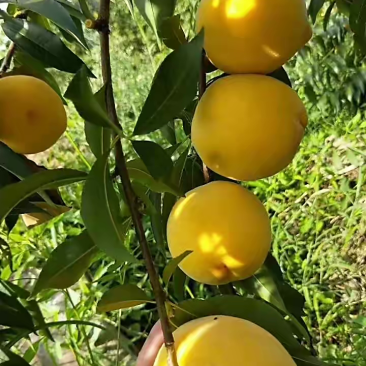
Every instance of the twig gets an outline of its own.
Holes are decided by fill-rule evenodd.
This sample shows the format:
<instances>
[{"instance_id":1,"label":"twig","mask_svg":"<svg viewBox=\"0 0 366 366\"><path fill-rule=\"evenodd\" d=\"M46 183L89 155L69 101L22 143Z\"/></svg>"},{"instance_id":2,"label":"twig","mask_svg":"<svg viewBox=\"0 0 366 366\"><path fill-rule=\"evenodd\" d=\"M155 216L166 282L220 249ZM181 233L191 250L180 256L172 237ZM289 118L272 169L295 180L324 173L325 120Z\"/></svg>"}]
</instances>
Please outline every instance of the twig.
<instances>
[{"instance_id":1,"label":"twig","mask_svg":"<svg viewBox=\"0 0 366 366\"><path fill-rule=\"evenodd\" d=\"M201 64L200 70L199 85L199 99L201 99L203 95L206 90L206 77L205 64L206 56L205 51L202 51ZM210 174L210 172L207 166L202 162L203 173L204 177L204 181L205 183L209 183L211 179Z\"/></svg>"},{"instance_id":2,"label":"twig","mask_svg":"<svg viewBox=\"0 0 366 366\"><path fill-rule=\"evenodd\" d=\"M11 42L6 55L2 63L0 70L0 78L3 77L3 73L4 75L9 68L10 68L12 60L16 50L16 47L14 42Z\"/></svg>"},{"instance_id":3,"label":"twig","mask_svg":"<svg viewBox=\"0 0 366 366\"><path fill-rule=\"evenodd\" d=\"M140 214L138 210L136 197L131 184L122 147L121 141L119 139L115 146L115 150L116 164L123 187L125 195L131 214L132 219L145 263L156 301L163 332L164 340L168 355L168 366L178 366L174 344L174 340L165 305L166 295L160 283L158 274L154 265L145 234ZM120 128L120 124L117 115L113 91L110 57L109 21L110 19L110 0L100 0L100 4L99 17L97 21L97 28L100 34L102 69L103 80L106 85L106 102L109 115L114 124Z\"/></svg>"}]
</instances>

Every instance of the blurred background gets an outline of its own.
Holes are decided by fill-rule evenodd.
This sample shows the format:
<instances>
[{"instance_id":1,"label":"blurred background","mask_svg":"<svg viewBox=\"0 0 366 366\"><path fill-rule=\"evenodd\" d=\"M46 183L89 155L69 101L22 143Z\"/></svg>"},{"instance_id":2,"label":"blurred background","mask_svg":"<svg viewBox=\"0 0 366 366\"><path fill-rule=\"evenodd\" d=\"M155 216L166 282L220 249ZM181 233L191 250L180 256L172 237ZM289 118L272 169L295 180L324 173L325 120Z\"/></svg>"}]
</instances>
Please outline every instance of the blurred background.
<instances>
[{"instance_id":1,"label":"blurred background","mask_svg":"<svg viewBox=\"0 0 366 366\"><path fill-rule=\"evenodd\" d=\"M365 269L366 247L366 192L365 185L366 129L365 106L366 69L364 65L364 57L354 43L347 19L334 8L329 14L325 11L318 16L311 42L285 66L294 87L307 107L310 122L300 150L292 164L284 171L274 177L247 184L264 203L271 217L273 233L273 254L278 261L289 283L305 296L306 323L314 339L314 346L324 360L339 365L366 365L366 274ZM79 319L102 322L107 326L107 332L90 327L71 325L57 331L54 344L42 336L20 345L35 365L109 365L113 364L132 365L138 352L157 316L152 305L143 305L134 309L101 315L96 313L96 304L105 290L119 283L134 282L149 288L146 272L142 266L119 264L102 255L96 258L87 274L73 288L63 291L50 290L42 292L40 305L48 321ZM136 10L131 8L129 0L114 0L112 11L112 32L111 49L114 83L118 113L127 134L131 133L149 89L156 69L169 51L156 38ZM5 254L0 257L0 278L27 287L31 286L51 251L67 237L79 234L83 227L78 209L82 188L79 184L60 189L65 201L72 210L48 222L28 230L20 218L9 236L5 229L0 229L0 237L7 237L12 250L12 266ZM52 149L29 158L48 168L64 167L87 171L95 160L85 140L84 123L69 104L68 109L68 132ZM99 41L96 33L86 29L85 35L92 52L85 51L73 43L68 44L98 76L93 85L95 91L101 86L99 58ZM177 11L181 17L186 36L192 39L198 0L179 0ZM215 289L187 281L184 290L187 297L205 298L213 294ZM147 227L147 233L157 265L163 270L167 253L154 239L151 230ZM52 72L64 92L70 80L66 74ZM155 132L150 137L169 147L168 133ZM134 233L131 229L126 238L127 246L138 252ZM7 44L0 29L0 60L5 53ZM126 144L125 149L129 158L134 158L132 147ZM181 121L176 121L178 142L180 138Z\"/></svg>"}]
</instances>

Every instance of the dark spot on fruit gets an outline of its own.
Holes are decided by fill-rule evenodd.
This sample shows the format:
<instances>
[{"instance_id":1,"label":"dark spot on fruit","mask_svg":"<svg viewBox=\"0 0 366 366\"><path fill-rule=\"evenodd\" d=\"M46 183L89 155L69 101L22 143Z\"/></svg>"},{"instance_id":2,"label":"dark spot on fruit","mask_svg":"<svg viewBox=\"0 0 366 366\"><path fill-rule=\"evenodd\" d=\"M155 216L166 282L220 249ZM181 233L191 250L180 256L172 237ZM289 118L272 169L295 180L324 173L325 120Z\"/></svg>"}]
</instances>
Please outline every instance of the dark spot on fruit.
<instances>
[{"instance_id":1,"label":"dark spot on fruit","mask_svg":"<svg viewBox=\"0 0 366 366\"><path fill-rule=\"evenodd\" d=\"M214 320L218 320L218 317L215 317Z\"/></svg>"}]
</instances>

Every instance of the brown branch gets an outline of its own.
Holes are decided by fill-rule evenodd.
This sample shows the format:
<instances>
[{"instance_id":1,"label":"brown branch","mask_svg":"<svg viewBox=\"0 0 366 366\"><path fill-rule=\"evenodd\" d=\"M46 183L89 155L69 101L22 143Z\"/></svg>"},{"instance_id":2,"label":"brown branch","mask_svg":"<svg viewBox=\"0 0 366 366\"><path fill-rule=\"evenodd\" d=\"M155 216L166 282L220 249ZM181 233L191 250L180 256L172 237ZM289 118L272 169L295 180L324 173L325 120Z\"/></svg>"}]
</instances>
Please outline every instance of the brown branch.
<instances>
[{"instance_id":1,"label":"brown branch","mask_svg":"<svg viewBox=\"0 0 366 366\"><path fill-rule=\"evenodd\" d=\"M16 46L14 42L11 42L5 57L2 63L0 70L0 79L5 74L10 67L11 65L12 60L16 50Z\"/></svg>"},{"instance_id":2,"label":"brown branch","mask_svg":"<svg viewBox=\"0 0 366 366\"><path fill-rule=\"evenodd\" d=\"M158 274L153 261L145 234L140 213L137 206L137 200L131 184L122 147L122 143L119 139L115 147L116 166L123 185L124 192L131 214L132 219L145 263L156 301L160 320L163 332L165 345L167 349L169 366L178 366L171 327L165 305L166 299L166 295L160 283ZM113 91L111 66L110 59L109 33L110 7L110 0L100 0L100 6L99 17L97 21L98 29L100 36L103 80L107 87L106 94L106 103L109 116L115 125L121 128L116 110Z\"/></svg>"}]
</instances>

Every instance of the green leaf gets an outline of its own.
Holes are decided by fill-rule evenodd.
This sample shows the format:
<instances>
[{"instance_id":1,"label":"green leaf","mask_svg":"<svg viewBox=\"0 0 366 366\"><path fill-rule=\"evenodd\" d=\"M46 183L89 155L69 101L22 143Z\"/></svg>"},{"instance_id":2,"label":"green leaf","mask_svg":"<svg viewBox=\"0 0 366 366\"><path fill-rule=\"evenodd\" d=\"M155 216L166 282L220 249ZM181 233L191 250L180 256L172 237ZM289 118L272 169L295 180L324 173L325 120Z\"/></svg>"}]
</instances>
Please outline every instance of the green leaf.
<instances>
[{"instance_id":1,"label":"green leaf","mask_svg":"<svg viewBox=\"0 0 366 366\"><path fill-rule=\"evenodd\" d=\"M187 322L196 318L212 315L227 315L245 319L254 323L268 331L280 341L290 353L295 350L299 350L301 347L292 334L291 327L276 309L262 301L253 299L236 296L225 295L225 296L214 297L206 300L200 300L196 299L184 301L178 304L172 321L174 325L179 326Z\"/></svg>"},{"instance_id":2,"label":"green leaf","mask_svg":"<svg viewBox=\"0 0 366 366\"><path fill-rule=\"evenodd\" d=\"M37 301L33 300L29 300L31 301L27 301L26 306L27 309L31 315L34 321L37 328L41 328L43 329L39 331L50 340L54 343L54 339L50 331L46 325L46 323L44 317ZM29 297L29 293L28 296L26 297Z\"/></svg>"},{"instance_id":3,"label":"green leaf","mask_svg":"<svg viewBox=\"0 0 366 366\"><path fill-rule=\"evenodd\" d=\"M144 105L134 130L135 135L145 134L156 130L175 118L196 96L201 61L203 41L203 31L190 42L184 45L167 56L159 68L156 74L148 97Z\"/></svg>"},{"instance_id":4,"label":"green leaf","mask_svg":"<svg viewBox=\"0 0 366 366\"><path fill-rule=\"evenodd\" d=\"M34 326L32 318L29 313L19 301L14 297L8 295L0 291L0 325L30 330L34 330Z\"/></svg>"},{"instance_id":5,"label":"green leaf","mask_svg":"<svg viewBox=\"0 0 366 366\"><path fill-rule=\"evenodd\" d=\"M324 16L323 23L323 28L325 32L327 29L331 14L334 7L336 3L331 1L328 7Z\"/></svg>"},{"instance_id":6,"label":"green leaf","mask_svg":"<svg viewBox=\"0 0 366 366\"><path fill-rule=\"evenodd\" d=\"M161 203L161 198L162 198L160 193L150 192L150 198L153 203L154 207L154 211L149 213L150 215L151 221L151 225L154 237L157 244L163 251L165 251L164 234L164 230L162 224L161 207L162 201Z\"/></svg>"},{"instance_id":7,"label":"green leaf","mask_svg":"<svg viewBox=\"0 0 366 366\"><path fill-rule=\"evenodd\" d=\"M262 266L253 276L245 280L240 281L241 286L242 286L248 291L257 295L266 301L272 304L284 312L287 312L287 310L273 278L270 271L265 267L267 266Z\"/></svg>"},{"instance_id":8,"label":"green leaf","mask_svg":"<svg viewBox=\"0 0 366 366\"><path fill-rule=\"evenodd\" d=\"M80 7L83 13L87 20L88 19L93 20L94 18L93 14L92 13L89 8L86 0L78 0L79 4Z\"/></svg>"},{"instance_id":9,"label":"green leaf","mask_svg":"<svg viewBox=\"0 0 366 366\"><path fill-rule=\"evenodd\" d=\"M278 80L284 83L290 87L292 87L292 85L291 81L288 76L284 68L282 67L278 69L267 75Z\"/></svg>"},{"instance_id":10,"label":"green leaf","mask_svg":"<svg viewBox=\"0 0 366 366\"><path fill-rule=\"evenodd\" d=\"M86 230L83 233L60 244L51 254L43 268L35 285L31 295L33 297L38 294L41 290L50 288L57 289L64 289L69 287L76 283L86 271L98 250Z\"/></svg>"},{"instance_id":11,"label":"green leaf","mask_svg":"<svg viewBox=\"0 0 366 366\"><path fill-rule=\"evenodd\" d=\"M34 23L29 23L21 19L17 19L7 18L5 22L2 25L3 30L7 37L13 41L19 48L33 57L47 65L66 72L75 73L84 65L83 61L68 48L64 44L57 35Z\"/></svg>"},{"instance_id":12,"label":"green leaf","mask_svg":"<svg viewBox=\"0 0 366 366\"><path fill-rule=\"evenodd\" d=\"M326 363L315 357L310 354L305 348L300 348L302 349L291 351L291 355L296 363L297 366L337 366L333 363Z\"/></svg>"},{"instance_id":13,"label":"green leaf","mask_svg":"<svg viewBox=\"0 0 366 366\"><path fill-rule=\"evenodd\" d=\"M157 180L162 180L171 174L173 167L173 163L170 157L163 148L159 145L151 141L132 141L132 144L135 150L142 160L152 177Z\"/></svg>"},{"instance_id":14,"label":"green leaf","mask_svg":"<svg viewBox=\"0 0 366 366\"><path fill-rule=\"evenodd\" d=\"M163 231L165 236L166 236L166 231L168 219L171 211L173 207L177 200L176 196L172 194L168 193L165 193L163 199L162 218Z\"/></svg>"},{"instance_id":15,"label":"green leaf","mask_svg":"<svg viewBox=\"0 0 366 366\"><path fill-rule=\"evenodd\" d=\"M64 8L64 7L54 0L0 0L0 3L10 3L44 16L49 19L63 29L71 34L82 44L82 35L79 30L75 25L68 12Z\"/></svg>"},{"instance_id":16,"label":"green leaf","mask_svg":"<svg viewBox=\"0 0 366 366\"><path fill-rule=\"evenodd\" d=\"M8 360L4 362L1 363L1 365L6 366L30 366L23 358L16 354L11 351L7 347L0 345L0 350L7 356Z\"/></svg>"},{"instance_id":17,"label":"green leaf","mask_svg":"<svg viewBox=\"0 0 366 366\"><path fill-rule=\"evenodd\" d=\"M11 249L9 245L6 241L1 238L0 239L0 251L2 255L0 256L3 258L5 257L7 260L10 268L12 271L13 266L12 263L12 254ZM9 230L10 232L12 228L9 228Z\"/></svg>"},{"instance_id":18,"label":"green leaf","mask_svg":"<svg viewBox=\"0 0 366 366\"><path fill-rule=\"evenodd\" d=\"M311 0L310 4L308 8L308 13L310 16L314 25L315 21L316 23L316 19L319 12L323 6L325 2L325 0Z\"/></svg>"},{"instance_id":19,"label":"green leaf","mask_svg":"<svg viewBox=\"0 0 366 366\"><path fill-rule=\"evenodd\" d=\"M174 186L181 187L184 169L186 165L187 160L190 149L189 145L179 157L174 164L173 170L171 176L171 181Z\"/></svg>"},{"instance_id":20,"label":"green leaf","mask_svg":"<svg viewBox=\"0 0 366 366\"><path fill-rule=\"evenodd\" d=\"M34 166L35 164L22 155L16 153L12 150L6 145L0 141L0 166L2 167L20 179L22 179L35 173Z\"/></svg>"},{"instance_id":21,"label":"green leaf","mask_svg":"<svg viewBox=\"0 0 366 366\"><path fill-rule=\"evenodd\" d=\"M121 232L122 224L122 220L117 195L113 186L108 167L108 159L110 150L97 160L90 172L87 180L85 184L82 197L81 214L88 232L99 249L103 251L108 255L117 260L123 262L136 262L134 256L129 253L124 245L124 233Z\"/></svg>"},{"instance_id":22,"label":"green leaf","mask_svg":"<svg viewBox=\"0 0 366 366\"><path fill-rule=\"evenodd\" d=\"M71 2L67 0L55 0L59 3L67 10L71 17L77 18L78 19L84 22L87 18L80 10L80 9Z\"/></svg>"},{"instance_id":23,"label":"green leaf","mask_svg":"<svg viewBox=\"0 0 366 366\"><path fill-rule=\"evenodd\" d=\"M64 96L66 99L70 99L74 103L75 107L82 118L89 122L103 127L112 128L114 123L110 120L104 107L101 103L102 98L102 94L94 95L88 78L87 68L83 67L76 74L70 83L68 88Z\"/></svg>"},{"instance_id":24,"label":"green leaf","mask_svg":"<svg viewBox=\"0 0 366 366\"><path fill-rule=\"evenodd\" d=\"M178 267L181 262L190 254L194 251L186 250L188 251L186 251L177 257L172 259L167 265L164 269L163 274L163 280L166 285L168 285L169 282L175 271Z\"/></svg>"},{"instance_id":25,"label":"green leaf","mask_svg":"<svg viewBox=\"0 0 366 366\"><path fill-rule=\"evenodd\" d=\"M355 38L358 43L362 45L365 43L366 39L366 0L354 0L351 6L350 13L349 21L351 29L355 34Z\"/></svg>"},{"instance_id":26,"label":"green leaf","mask_svg":"<svg viewBox=\"0 0 366 366\"><path fill-rule=\"evenodd\" d=\"M171 121L160 129L161 132L164 138L173 146L177 144L175 129L175 125L174 121Z\"/></svg>"},{"instance_id":27,"label":"green leaf","mask_svg":"<svg viewBox=\"0 0 366 366\"><path fill-rule=\"evenodd\" d=\"M50 189L78 182L86 179L86 173L69 169L58 169L54 170L49 170L41 171L32 175L17 183L5 187L0 190L0 222L2 222L12 209L18 205L21 201L40 190Z\"/></svg>"},{"instance_id":28,"label":"green leaf","mask_svg":"<svg viewBox=\"0 0 366 366\"><path fill-rule=\"evenodd\" d=\"M120 285L120 286L109 289L102 297L98 304L97 309L100 312L107 312L115 310L124 309L134 307L148 302L152 302L148 295L141 289L135 285L131 284Z\"/></svg>"},{"instance_id":29,"label":"green leaf","mask_svg":"<svg viewBox=\"0 0 366 366\"><path fill-rule=\"evenodd\" d=\"M183 301L185 298L185 286L188 278L182 270L178 267L175 272L173 276L173 291L175 298L179 301Z\"/></svg>"},{"instance_id":30,"label":"green leaf","mask_svg":"<svg viewBox=\"0 0 366 366\"><path fill-rule=\"evenodd\" d=\"M174 195L180 195L177 188L172 187L168 185L164 182L158 181L153 178L147 169L147 168L141 159L135 159L127 162L127 166L130 178L134 181L136 181L144 185L154 192L161 193L168 192Z\"/></svg>"},{"instance_id":31,"label":"green leaf","mask_svg":"<svg viewBox=\"0 0 366 366\"><path fill-rule=\"evenodd\" d=\"M103 127L99 125L85 121L85 131L86 139L92 151L96 158L100 157L110 149L111 142L112 132L109 128ZM106 114L106 106L105 95L106 89L104 85L94 96L95 101L100 104Z\"/></svg>"},{"instance_id":32,"label":"green leaf","mask_svg":"<svg viewBox=\"0 0 366 366\"><path fill-rule=\"evenodd\" d=\"M29 55L23 52L18 51L15 57L15 61L22 66L16 68L12 70L11 74L20 75L27 75L35 77L44 81L63 99L61 91L57 82L51 73L50 73L44 68L43 64Z\"/></svg>"},{"instance_id":33,"label":"green leaf","mask_svg":"<svg viewBox=\"0 0 366 366\"><path fill-rule=\"evenodd\" d=\"M160 28L158 32L160 37L165 45L170 48L174 50L179 48L179 47L187 42L184 32L181 26L180 15L175 15L175 16L165 19L161 24Z\"/></svg>"},{"instance_id":34,"label":"green leaf","mask_svg":"<svg viewBox=\"0 0 366 366\"><path fill-rule=\"evenodd\" d=\"M141 14L145 20L153 30L156 35L158 34L158 31L164 19L168 18L173 16L176 4L176 0L135 0L136 6Z\"/></svg>"}]
</instances>

